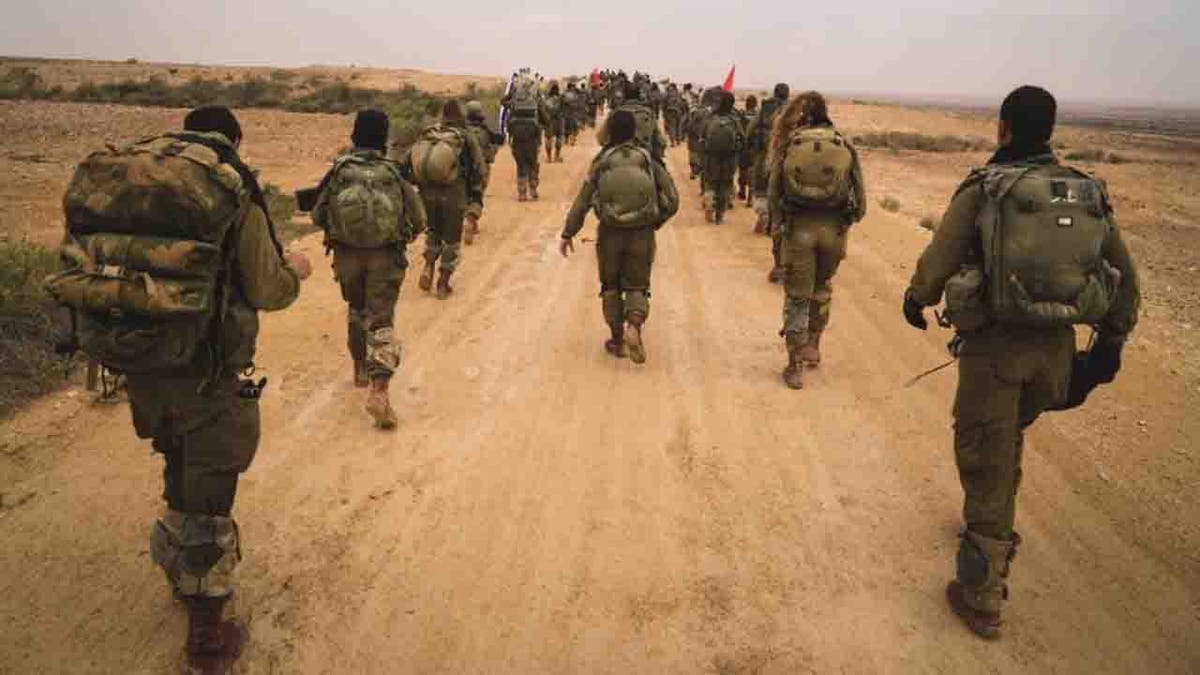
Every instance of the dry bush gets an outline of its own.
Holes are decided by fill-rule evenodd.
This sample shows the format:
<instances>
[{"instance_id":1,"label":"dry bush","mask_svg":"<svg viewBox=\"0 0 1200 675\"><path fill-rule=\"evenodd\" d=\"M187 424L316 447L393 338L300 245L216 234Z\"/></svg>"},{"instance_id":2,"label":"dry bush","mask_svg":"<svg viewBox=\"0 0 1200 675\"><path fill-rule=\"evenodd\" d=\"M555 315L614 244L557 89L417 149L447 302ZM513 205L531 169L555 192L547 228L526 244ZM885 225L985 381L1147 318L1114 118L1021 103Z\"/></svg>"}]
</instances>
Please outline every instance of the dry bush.
<instances>
[{"instance_id":1,"label":"dry bush","mask_svg":"<svg viewBox=\"0 0 1200 675\"><path fill-rule=\"evenodd\" d=\"M54 347L63 330L56 318L58 310L42 289L43 280L58 269L58 256L53 250L24 240L10 242L0 240L0 416L8 416L17 406L59 386L64 380L65 360L55 354Z\"/></svg>"},{"instance_id":2,"label":"dry bush","mask_svg":"<svg viewBox=\"0 0 1200 675\"><path fill-rule=\"evenodd\" d=\"M879 206L886 211L894 213L900 209L901 205L898 199L894 198L893 196L887 195L879 200Z\"/></svg>"},{"instance_id":3,"label":"dry bush","mask_svg":"<svg viewBox=\"0 0 1200 675\"><path fill-rule=\"evenodd\" d=\"M910 150L926 152L945 153L988 151L994 147L991 143L981 138L946 135L936 136L910 132L888 131L884 132L869 132L854 137L853 141L857 146L894 150Z\"/></svg>"},{"instance_id":4,"label":"dry bush","mask_svg":"<svg viewBox=\"0 0 1200 675\"><path fill-rule=\"evenodd\" d=\"M1072 161L1119 164L1126 163L1132 160L1124 156L1098 148L1083 148L1064 153L1064 159L1068 161Z\"/></svg>"},{"instance_id":5,"label":"dry bush","mask_svg":"<svg viewBox=\"0 0 1200 675\"><path fill-rule=\"evenodd\" d=\"M936 229L938 222L936 218L929 215L921 217L918 223L920 227L926 230L932 231Z\"/></svg>"}]
</instances>

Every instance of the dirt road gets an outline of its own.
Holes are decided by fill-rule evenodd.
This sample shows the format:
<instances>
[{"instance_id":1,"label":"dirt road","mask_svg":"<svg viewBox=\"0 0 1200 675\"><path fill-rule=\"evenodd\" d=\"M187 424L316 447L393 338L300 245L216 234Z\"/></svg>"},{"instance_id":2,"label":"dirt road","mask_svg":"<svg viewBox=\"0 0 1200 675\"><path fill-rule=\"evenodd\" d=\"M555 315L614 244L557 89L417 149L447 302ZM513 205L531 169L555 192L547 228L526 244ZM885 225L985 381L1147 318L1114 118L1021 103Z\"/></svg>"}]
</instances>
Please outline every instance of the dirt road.
<instances>
[{"instance_id":1,"label":"dirt road","mask_svg":"<svg viewBox=\"0 0 1200 675\"><path fill-rule=\"evenodd\" d=\"M1179 673L1200 671L1200 593L1194 522L1170 537L1171 516L1148 522L1135 495L1098 489L1071 467L1089 448L1084 419L1073 413L1042 420L1030 444L1017 524L1026 543L1015 565L1007 634L996 644L975 639L950 615L941 594L952 569L960 496L950 448L950 371L905 389L906 379L943 359L945 334L921 334L903 325L897 302L924 234L878 209L856 228L838 283L824 364L801 393L780 384L779 289L766 283L768 241L750 233L751 213L740 207L721 228L704 224L680 148L668 160L686 198L680 216L661 232L645 367L606 357L591 246L564 262L554 250L562 218L594 148L588 140L569 150L566 164L543 166L542 202L518 205L508 152L498 158L481 240L466 250L455 297L443 303L419 292L411 273L398 310L406 357L394 389L402 427L391 434L370 429L343 350L344 311L327 265L320 265L294 309L266 318L259 361L271 381L264 404L264 442L240 489L237 512L246 546L238 608L251 622L253 640L240 668L245 673L666 673L994 672ZM186 619L147 556L147 529L157 507L159 461L133 436L125 407L95 407L69 392L39 403L4 429L0 471L0 673L157 673L172 669L178 658ZM1159 385L1144 357L1134 357L1125 394L1134 398ZM320 242L301 244L316 257Z\"/></svg>"}]
</instances>

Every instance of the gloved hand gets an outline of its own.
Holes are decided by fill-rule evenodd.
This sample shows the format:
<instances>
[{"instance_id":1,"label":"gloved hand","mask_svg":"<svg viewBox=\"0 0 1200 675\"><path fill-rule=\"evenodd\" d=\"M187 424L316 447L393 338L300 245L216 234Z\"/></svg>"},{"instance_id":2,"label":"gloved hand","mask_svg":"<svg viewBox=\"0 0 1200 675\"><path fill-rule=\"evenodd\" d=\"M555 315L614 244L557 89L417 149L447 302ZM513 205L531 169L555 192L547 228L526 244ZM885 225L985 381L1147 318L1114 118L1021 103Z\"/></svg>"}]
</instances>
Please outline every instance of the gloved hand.
<instances>
[{"instance_id":1,"label":"gloved hand","mask_svg":"<svg viewBox=\"0 0 1200 675\"><path fill-rule=\"evenodd\" d=\"M1121 367L1121 356L1126 335L1100 333L1087 356L1087 367L1095 381L1102 384L1112 383Z\"/></svg>"},{"instance_id":2,"label":"gloved hand","mask_svg":"<svg viewBox=\"0 0 1200 675\"><path fill-rule=\"evenodd\" d=\"M923 314L924 306L917 301L910 290L906 292L903 305L903 311L906 321L915 328L922 330L927 330L928 324Z\"/></svg>"}]
</instances>

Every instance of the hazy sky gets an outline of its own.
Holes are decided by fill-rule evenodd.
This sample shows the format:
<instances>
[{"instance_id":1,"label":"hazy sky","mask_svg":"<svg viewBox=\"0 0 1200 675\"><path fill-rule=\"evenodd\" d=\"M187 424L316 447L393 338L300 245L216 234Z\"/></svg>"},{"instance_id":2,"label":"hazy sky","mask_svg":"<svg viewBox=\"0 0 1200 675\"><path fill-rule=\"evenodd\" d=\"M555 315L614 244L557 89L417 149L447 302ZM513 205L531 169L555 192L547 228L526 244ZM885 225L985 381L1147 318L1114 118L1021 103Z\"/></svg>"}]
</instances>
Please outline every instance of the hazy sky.
<instances>
[{"instance_id":1,"label":"hazy sky","mask_svg":"<svg viewBox=\"0 0 1200 675\"><path fill-rule=\"evenodd\" d=\"M595 66L639 68L677 79L717 84L736 61L739 85L766 85L778 80L828 91L997 98L1016 84L1033 83L1048 87L1062 99L1200 103L1200 4L1197 0L983 1L944 0L906 4L882 0L836 0L826 3L749 1L741 4L671 0L607 0L566 5L546 1L438 2L207 0L185 3L172 0L0 0L4 4L0 35L0 54L236 64L352 64L498 75L527 64L547 73L583 73Z\"/></svg>"}]
</instances>

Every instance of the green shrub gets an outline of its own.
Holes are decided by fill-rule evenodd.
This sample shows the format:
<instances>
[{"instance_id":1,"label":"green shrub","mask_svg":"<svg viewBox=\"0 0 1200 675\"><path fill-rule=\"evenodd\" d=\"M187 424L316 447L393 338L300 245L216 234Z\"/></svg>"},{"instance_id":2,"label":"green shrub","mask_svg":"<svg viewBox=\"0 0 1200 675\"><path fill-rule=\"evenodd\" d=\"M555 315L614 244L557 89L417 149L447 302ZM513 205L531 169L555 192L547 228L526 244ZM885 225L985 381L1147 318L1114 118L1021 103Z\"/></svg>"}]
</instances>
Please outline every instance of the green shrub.
<instances>
[{"instance_id":1,"label":"green shrub","mask_svg":"<svg viewBox=\"0 0 1200 675\"><path fill-rule=\"evenodd\" d=\"M1128 158L1118 154L1095 148L1084 148L1068 152L1064 154L1064 159L1068 161L1097 162L1105 162L1113 164L1120 164L1132 161Z\"/></svg>"},{"instance_id":2,"label":"green shrub","mask_svg":"<svg viewBox=\"0 0 1200 675\"><path fill-rule=\"evenodd\" d=\"M42 288L43 280L58 269L58 256L53 250L24 240L14 241L0 241L0 415L9 415L16 406L52 389L63 381L64 360L54 354L53 347L61 328L55 321L56 309Z\"/></svg>"},{"instance_id":3,"label":"green shrub","mask_svg":"<svg viewBox=\"0 0 1200 675\"><path fill-rule=\"evenodd\" d=\"M901 208L901 203L895 198L889 195L886 195L878 201L880 207L889 212L896 212Z\"/></svg>"}]
</instances>

